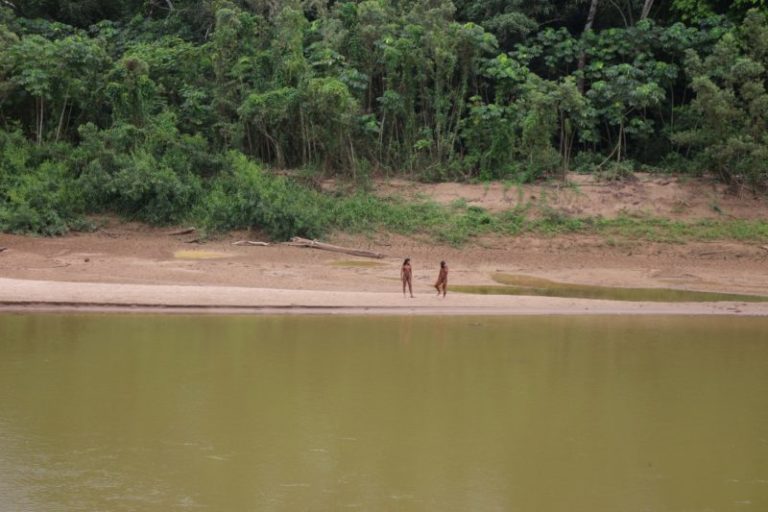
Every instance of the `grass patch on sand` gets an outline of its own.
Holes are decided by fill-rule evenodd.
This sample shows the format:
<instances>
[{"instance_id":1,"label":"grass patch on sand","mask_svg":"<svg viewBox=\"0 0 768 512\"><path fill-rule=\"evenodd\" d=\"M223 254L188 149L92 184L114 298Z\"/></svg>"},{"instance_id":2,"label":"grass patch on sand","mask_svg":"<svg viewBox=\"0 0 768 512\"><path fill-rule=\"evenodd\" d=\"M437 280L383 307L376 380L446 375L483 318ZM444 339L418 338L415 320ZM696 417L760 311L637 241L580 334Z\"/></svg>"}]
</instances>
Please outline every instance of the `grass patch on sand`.
<instances>
[{"instance_id":1,"label":"grass patch on sand","mask_svg":"<svg viewBox=\"0 0 768 512\"><path fill-rule=\"evenodd\" d=\"M602 219L596 224L601 234L614 235L619 235L626 238L638 238L651 241L670 242L682 242L696 240L708 241L717 240L730 240L763 242L768 241L768 223L764 220L724 219L705 219L690 221L676 221L659 218L638 218L623 216L613 219Z\"/></svg>"},{"instance_id":2,"label":"grass patch on sand","mask_svg":"<svg viewBox=\"0 0 768 512\"><path fill-rule=\"evenodd\" d=\"M226 253L212 251L196 250L179 250L174 252L174 258L178 259L195 260L222 259L221 258L233 257L233 255Z\"/></svg>"},{"instance_id":3,"label":"grass patch on sand","mask_svg":"<svg viewBox=\"0 0 768 512\"><path fill-rule=\"evenodd\" d=\"M335 229L364 232L379 229L410 235L423 235L435 241L459 247L477 236L490 235L514 236L528 233L546 236L569 234L599 235L608 240L634 240L671 243L681 243L689 241L714 241L714 240L768 243L768 221L760 219L753 220L735 219L705 219L682 221L654 217L623 215L613 218L591 217L576 217L551 209L533 212L527 206L501 212L490 212L485 209L456 202L447 206L427 201L409 203L374 198L364 207L358 202L353 213L347 212L348 218L354 217L355 221L338 223Z\"/></svg>"}]
</instances>

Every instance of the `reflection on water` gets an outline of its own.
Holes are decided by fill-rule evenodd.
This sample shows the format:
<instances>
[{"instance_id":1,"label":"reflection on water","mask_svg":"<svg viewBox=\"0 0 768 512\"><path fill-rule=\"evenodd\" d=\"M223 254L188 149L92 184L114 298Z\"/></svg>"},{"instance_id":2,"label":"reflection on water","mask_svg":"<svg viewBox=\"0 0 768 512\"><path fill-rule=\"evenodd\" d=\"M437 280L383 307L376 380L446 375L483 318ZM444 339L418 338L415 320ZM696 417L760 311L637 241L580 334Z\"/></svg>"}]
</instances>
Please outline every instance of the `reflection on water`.
<instances>
[{"instance_id":1,"label":"reflection on water","mask_svg":"<svg viewBox=\"0 0 768 512\"><path fill-rule=\"evenodd\" d=\"M0 316L0 511L353 510L434 511L768 511L768 320L746 318L607 318L603 317L501 318L49 316Z\"/></svg>"}]
</instances>

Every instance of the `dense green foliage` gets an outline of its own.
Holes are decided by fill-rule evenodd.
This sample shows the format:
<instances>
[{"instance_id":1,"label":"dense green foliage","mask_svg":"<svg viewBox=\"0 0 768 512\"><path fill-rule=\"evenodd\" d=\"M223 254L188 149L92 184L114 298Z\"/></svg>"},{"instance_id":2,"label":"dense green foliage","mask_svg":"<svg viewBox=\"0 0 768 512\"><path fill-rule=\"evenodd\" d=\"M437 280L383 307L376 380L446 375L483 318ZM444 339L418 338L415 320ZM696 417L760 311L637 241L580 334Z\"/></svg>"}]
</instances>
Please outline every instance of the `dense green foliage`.
<instances>
[{"instance_id":1,"label":"dense green foliage","mask_svg":"<svg viewBox=\"0 0 768 512\"><path fill-rule=\"evenodd\" d=\"M487 225L508 225L473 209L447 215L432 205L395 205L360 194L333 198L268 169L301 169L302 175L329 174L363 183L373 174L402 174L421 179L502 179L524 181L572 170L621 172L635 168L672 168L697 173L712 172L729 183L762 191L768 184L768 70L768 26L764 1L676 0L670 3L549 0L543 2L458 0L373 0L339 2L229 0L0 0L0 230L56 234L81 225L84 213L113 212L158 225L192 219L214 230L258 226L277 239L295 235L316 236L330 229L413 228L413 215L425 222L448 217L442 237L450 242ZM511 227L522 222L510 213Z\"/></svg>"}]
</instances>

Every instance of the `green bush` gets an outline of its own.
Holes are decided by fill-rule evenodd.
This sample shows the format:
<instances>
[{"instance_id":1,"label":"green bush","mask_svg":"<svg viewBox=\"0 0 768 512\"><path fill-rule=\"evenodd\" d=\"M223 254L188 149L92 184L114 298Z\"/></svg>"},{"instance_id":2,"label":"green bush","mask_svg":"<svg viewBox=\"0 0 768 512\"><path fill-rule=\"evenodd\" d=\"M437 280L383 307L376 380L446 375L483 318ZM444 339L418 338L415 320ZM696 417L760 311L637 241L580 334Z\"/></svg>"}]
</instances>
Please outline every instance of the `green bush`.
<instances>
[{"instance_id":1,"label":"green bush","mask_svg":"<svg viewBox=\"0 0 768 512\"><path fill-rule=\"evenodd\" d=\"M79 186L88 199L87 210L93 212L108 211L153 224L168 224L185 220L203 195L203 180L200 176L217 173L220 164L216 157L209 157L206 144L201 138L180 134L176 130L172 116L162 115L152 119L152 123L140 128L129 124L118 124L109 129L99 131L94 125L84 125L81 129L82 143L72 157L75 167L80 168Z\"/></svg>"},{"instance_id":2,"label":"green bush","mask_svg":"<svg viewBox=\"0 0 768 512\"><path fill-rule=\"evenodd\" d=\"M19 233L33 233L51 236L65 233L72 228L82 228L83 224L73 182L67 175L67 171L64 165L47 161L10 180L4 180L6 185L0 193L0 231Z\"/></svg>"},{"instance_id":3,"label":"green bush","mask_svg":"<svg viewBox=\"0 0 768 512\"><path fill-rule=\"evenodd\" d=\"M78 188L89 201L86 211L93 212L112 212L133 219L157 225L163 225L182 221L189 216L189 212L201 195L201 184L198 178L190 174L179 176L163 165L159 165L145 154L138 153L131 156L130 161L119 171L113 174L106 173L96 165L78 179Z\"/></svg>"},{"instance_id":4,"label":"green bush","mask_svg":"<svg viewBox=\"0 0 768 512\"><path fill-rule=\"evenodd\" d=\"M692 50L687 53L686 68L691 77L691 87L697 96L683 111L681 118L682 129L672 134L673 142L692 152L692 158L698 167L714 173L722 180L737 188L745 186L757 191L768 190L768 174L765 163L768 159L768 93L766 89L768 74L768 18L765 13L751 9L747 14L741 27L724 35L717 43L712 54L703 57Z\"/></svg>"},{"instance_id":5,"label":"green bush","mask_svg":"<svg viewBox=\"0 0 768 512\"><path fill-rule=\"evenodd\" d=\"M213 180L210 191L199 209L198 214L206 228L213 231L224 231L232 229L255 228L262 230L275 239L287 239L293 236L299 236L312 238L320 236L330 227L324 196L307 188L302 187L286 178L267 174L256 164L248 160L244 155L233 152L228 155L228 168L220 176Z\"/></svg>"},{"instance_id":6,"label":"green bush","mask_svg":"<svg viewBox=\"0 0 768 512\"><path fill-rule=\"evenodd\" d=\"M78 196L71 176L65 162L56 162L49 160L40 160L40 152L17 132L10 133L0 132L0 231L18 233L30 233L48 235L60 235L74 228L82 228L84 224L81 216L82 202Z\"/></svg>"}]
</instances>

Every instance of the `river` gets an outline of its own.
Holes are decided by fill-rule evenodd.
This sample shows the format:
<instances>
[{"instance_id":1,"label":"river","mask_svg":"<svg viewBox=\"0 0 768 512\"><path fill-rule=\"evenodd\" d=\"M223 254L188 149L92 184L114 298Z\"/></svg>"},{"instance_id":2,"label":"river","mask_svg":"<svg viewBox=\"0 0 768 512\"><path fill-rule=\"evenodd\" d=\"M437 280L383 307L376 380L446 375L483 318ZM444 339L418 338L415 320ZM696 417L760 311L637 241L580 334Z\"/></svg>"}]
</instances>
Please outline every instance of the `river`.
<instances>
[{"instance_id":1,"label":"river","mask_svg":"<svg viewBox=\"0 0 768 512\"><path fill-rule=\"evenodd\" d=\"M61 315L0 315L0 512L330 510L611 512L768 511L768 319L723 317L464 317Z\"/></svg>"}]
</instances>

